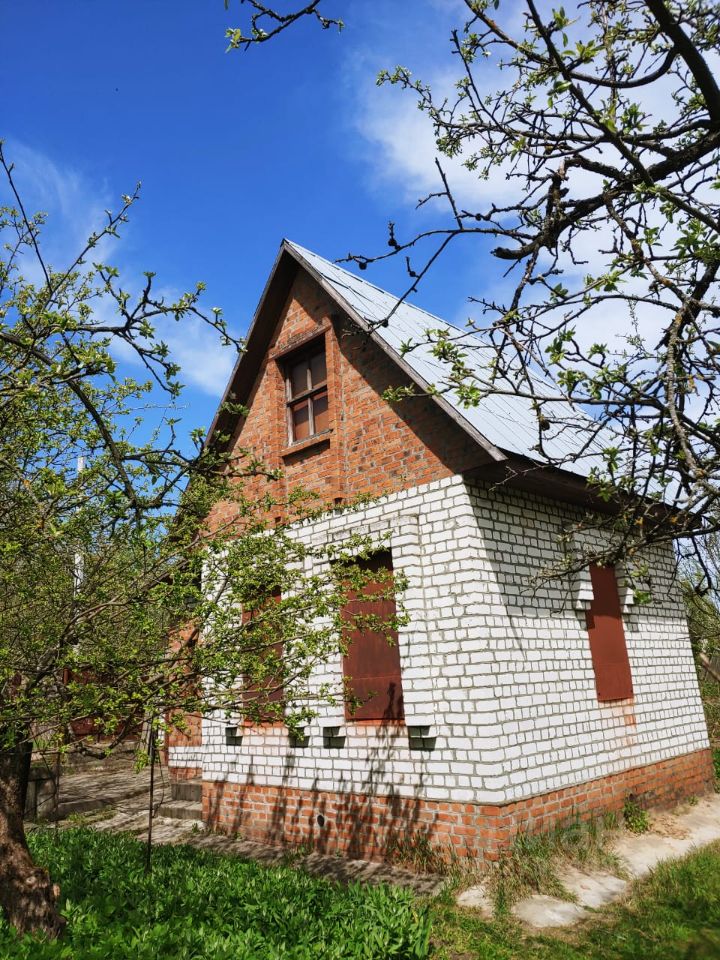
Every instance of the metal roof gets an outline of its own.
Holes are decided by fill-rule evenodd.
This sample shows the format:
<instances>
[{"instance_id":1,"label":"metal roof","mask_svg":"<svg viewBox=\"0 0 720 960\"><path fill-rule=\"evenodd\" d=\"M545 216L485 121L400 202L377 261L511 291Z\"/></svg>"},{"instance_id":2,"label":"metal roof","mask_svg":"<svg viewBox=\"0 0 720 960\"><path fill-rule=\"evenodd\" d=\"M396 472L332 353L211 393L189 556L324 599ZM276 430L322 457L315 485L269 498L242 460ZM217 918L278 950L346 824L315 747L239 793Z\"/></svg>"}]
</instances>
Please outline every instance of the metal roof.
<instances>
[{"instance_id":1,"label":"metal roof","mask_svg":"<svg viewBox=\"0 0 720 960\"><path fill-rule=\"evenodd\" d=\"M305 266L324 288L422 388L432 385L441 387L446 380L448 369L424 341L429 331L444 330L459 340L466 351L466 364L480 383L487 382L490 361L495 350L477 334L457 327L406 301L400 303L397 297L314 253L290 241L284 241L284 246L301 265ZM545 456L539 453L540 427L532 402L528 397L490 393L472 407L463 403L452 389L439 400L441 406L450 405L455 420L500 460L505 452L548 463L585 478L593 466L602 468L601 445L597 436L597 428L586 414L564 401L547 401L542 404L542 412L551 425L541 434ZM535 377L534 387L538 396L551 396L551 388ZM402 344L418 344L412 349L404 352Z\"/></svg>"}]
</instances>

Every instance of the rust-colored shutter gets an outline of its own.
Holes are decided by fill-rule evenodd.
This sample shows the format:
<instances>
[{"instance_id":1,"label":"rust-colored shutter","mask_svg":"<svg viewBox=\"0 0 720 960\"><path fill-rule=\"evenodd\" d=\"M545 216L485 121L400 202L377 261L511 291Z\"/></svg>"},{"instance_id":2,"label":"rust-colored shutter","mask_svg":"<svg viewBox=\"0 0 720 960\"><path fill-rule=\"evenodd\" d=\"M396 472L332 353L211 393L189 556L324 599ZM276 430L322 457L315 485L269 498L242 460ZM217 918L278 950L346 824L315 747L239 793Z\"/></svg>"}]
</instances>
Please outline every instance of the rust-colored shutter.
<instances>
[{"instance_id":1,"label":"rust-colored shutter","mask_svg":"<svg viewBox=\"0 0 720 960\"><path fill-rule=\"evenodd\" d=\"M593 601L586 615L598 700L607 701L626 699L633 696L632 680L626 644L616 578L614 567L602 567L591 564L590 569L593 591Z\"/></svg>"},{"instance_id":2,"label":"rust-colored shutter","mask_svg":"<svg viewBox=\"0 0 720 960\"><path fill-rule=\"evenodd\" d=\"M358 629L348 628L348 647L342 668L352 696L363 702L353 713L350 704L346 705L346 717L358 720L402 720L404 716L401 672L397 630L374 631L361 624ZM397 614L394 598L373 599L373 595L387 590L387 584L374 583L371 579L363 588L361 596L352 591L343 610L343 618L352 623L357 616L371 615L386 623ZM370 572L392 571L392 560L389 550L375 554L366 560L358 562L358 566Z\"/></svg>"},{"instance_id":3,"label":"rust-colored shutter","mask_svg":"<svg viewBox=\"0 0 720 960\"><path fill-rule=\"evenodd\" d=\"M243 691L243 703L248 705L255 701L259 700L264 704L283 703L284 691L278 679L268 676L261 681L251 682L246 676ZM266 646L268 654L272 653L277 658L282 658L283 646L282 641L277 641ZM243 625L252 623L255 611L245 611L242 616ZM269 721L278 721L276 713L268 713L266 717L260 716L260 723L265 719ZM272 602L280 602L281 596L279 591L272 595Z\"/></svg>"}]
</instances>

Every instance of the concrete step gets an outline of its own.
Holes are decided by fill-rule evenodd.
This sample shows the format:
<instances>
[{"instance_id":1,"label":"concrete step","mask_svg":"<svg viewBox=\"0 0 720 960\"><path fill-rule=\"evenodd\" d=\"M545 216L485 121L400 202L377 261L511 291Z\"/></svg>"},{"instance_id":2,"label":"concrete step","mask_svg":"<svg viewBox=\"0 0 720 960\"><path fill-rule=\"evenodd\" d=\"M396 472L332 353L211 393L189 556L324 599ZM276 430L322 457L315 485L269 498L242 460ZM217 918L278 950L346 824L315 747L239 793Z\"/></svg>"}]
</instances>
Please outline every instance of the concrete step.
<instances>
[{"instance_id":1,"label":"concrete step","mask_svg":"<svg viewBox=\"0 0 720 960\"><path fill-rule=\"evenodd\" d=\"M200 802L202 799L202 781L198 779L193 780L177 781L171 782L171 797L173 801L185 801Z\"/></svg>"},{"instance_id":2,"label":"concrete step","mask_svg":"<svg viewBox=\"0 0 720 960\"><path fill-rule=\"evenodd\" d=\"M157 816L181 820L187 820L202 821L202 803L198 801L177 800L162 804L158 809Z\"/></svg>"}]
</instances>

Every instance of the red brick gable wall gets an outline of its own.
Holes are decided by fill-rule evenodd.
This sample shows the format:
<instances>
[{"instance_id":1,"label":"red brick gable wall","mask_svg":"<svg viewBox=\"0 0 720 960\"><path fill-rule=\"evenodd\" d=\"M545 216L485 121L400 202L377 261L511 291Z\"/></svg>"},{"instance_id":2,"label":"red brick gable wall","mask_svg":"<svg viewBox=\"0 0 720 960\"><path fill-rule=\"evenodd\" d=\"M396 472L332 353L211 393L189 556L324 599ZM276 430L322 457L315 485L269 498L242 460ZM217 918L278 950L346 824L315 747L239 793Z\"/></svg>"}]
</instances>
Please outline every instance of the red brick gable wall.
<instances>
[{"instance_id":1,"label":"red brick gable wall","mask_svg":"<svg viewBox=\"0 0 720 960\"><path fill-rule=\"evenodd\" d=\"M300 270L280 315L266 355L246 404L250 411L233 438L232 449L236 456L249 449L270 468L281 468L285 477L277 487L278 498L300 485L315 492L330 506L362 494L387 494L450 476L486 462L488 456L428 397L416 397L391 406L381 396L386 387L408 385L408 378L383 351L341 314L337 306L308 274ZM330 432L322 438L314 438L293 446L288 437L282 364L286 354L318 334L325 338L330 412ZM218 507L217 518L229 519L228 510Z\"/></svg>"}]
</instances>

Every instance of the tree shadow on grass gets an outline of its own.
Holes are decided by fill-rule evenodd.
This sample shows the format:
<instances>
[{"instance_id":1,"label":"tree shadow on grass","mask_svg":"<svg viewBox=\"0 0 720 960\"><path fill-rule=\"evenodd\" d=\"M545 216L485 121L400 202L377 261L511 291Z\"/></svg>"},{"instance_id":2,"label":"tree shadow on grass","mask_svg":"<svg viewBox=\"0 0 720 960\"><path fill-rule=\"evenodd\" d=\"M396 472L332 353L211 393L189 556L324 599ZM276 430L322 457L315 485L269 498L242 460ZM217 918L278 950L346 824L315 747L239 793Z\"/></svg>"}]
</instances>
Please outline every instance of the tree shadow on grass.
<instances>
[{"instance_id":1,"label":"tree shadow on grass","mask_svg":"<svg viewBox=\"0 0 720 960\"><path fill-rule=\"evenodd\" d=\"M61 889L61 908L69 920L65 939L52 943L16 938L12 930L0 922L0 955L6 960L98 960L105 957L118 960L300 960L323 956L331 960L383 960L387 957L425 958L430 927L426 910L405 891L380 887L341 886L286 867L265 867L253 862L186 847L155 847L152 874L144 872L144 846L131 837L81 829L37 830L30 838L37 860L48 868Z\"/></svg>"}]
</instances>

